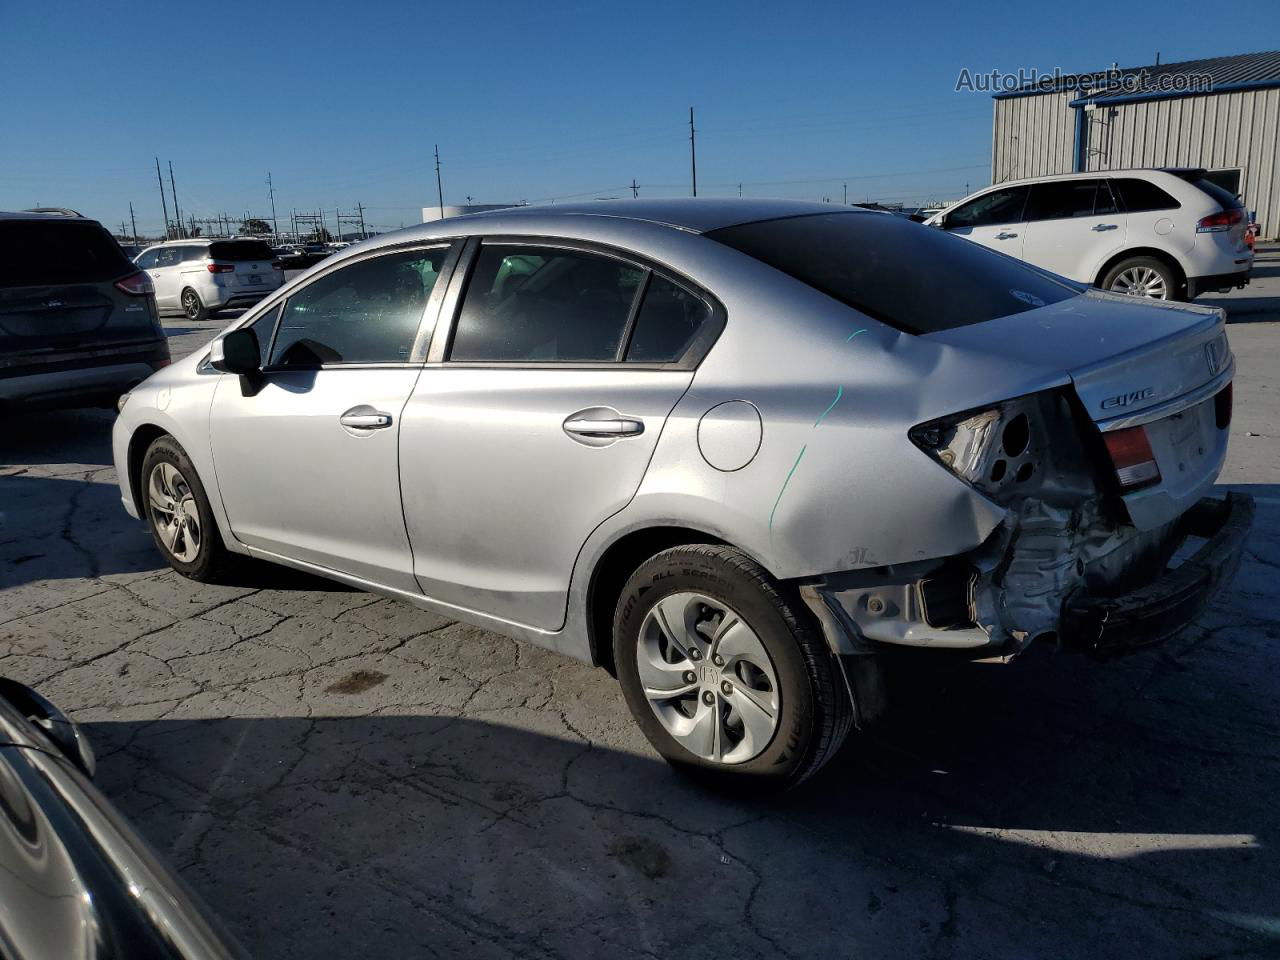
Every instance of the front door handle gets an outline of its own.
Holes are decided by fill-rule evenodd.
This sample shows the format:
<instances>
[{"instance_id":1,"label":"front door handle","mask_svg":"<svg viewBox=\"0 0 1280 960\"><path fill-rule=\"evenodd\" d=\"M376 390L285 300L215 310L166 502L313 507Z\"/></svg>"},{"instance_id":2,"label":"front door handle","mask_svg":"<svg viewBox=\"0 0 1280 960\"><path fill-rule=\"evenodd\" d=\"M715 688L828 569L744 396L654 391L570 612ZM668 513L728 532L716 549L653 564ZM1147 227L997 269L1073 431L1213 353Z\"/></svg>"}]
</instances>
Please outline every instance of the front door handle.
<instances>
[{"instance_id":1,"label":"front door handle","mask_svg":"<svg viewBox=\"0 0 1280 960\"><path fill-rule=\"evenodd\" d=\"M1008 239L1015 238L1019 235L1015 232L1009 232L1003 231L995 235L995 239Z\"/></svg>"},{"instance_id":2,"label":"front door handle","mask_svg":"<svg viewBox=\"0 0 1280 960\"><path fill-rule=\"evenodd\" d=\"M349 412L342 415L339 422L344 426L357 429L379 429L391 426L393 418L389 414L377 412L373 413L355 413Z\"/></svg>"},{"instance_id":3,"label":"front door handle","mask_svg":"<svg viewBox=\"0 0 1280 960\"><path fill-rule=\"evenodd\" d=\"M596 438L615 438L639 435L644 431L643 421L627 418L617 419L571 419L564 422L563 429L568 433L578 436Z\"/></svg>"},{"instance_id":4,"label":"front door handle","mask_svg":"<svg viewBox=\"0 0 1280 960\"><path fill-rule=\"evenodd\" d=\"M1105 224L1101 223L1093 226L1092 230L1096 232L1102 232L1117 229L1119 225L1115 224Z\"/></svg>"}]
</instances>

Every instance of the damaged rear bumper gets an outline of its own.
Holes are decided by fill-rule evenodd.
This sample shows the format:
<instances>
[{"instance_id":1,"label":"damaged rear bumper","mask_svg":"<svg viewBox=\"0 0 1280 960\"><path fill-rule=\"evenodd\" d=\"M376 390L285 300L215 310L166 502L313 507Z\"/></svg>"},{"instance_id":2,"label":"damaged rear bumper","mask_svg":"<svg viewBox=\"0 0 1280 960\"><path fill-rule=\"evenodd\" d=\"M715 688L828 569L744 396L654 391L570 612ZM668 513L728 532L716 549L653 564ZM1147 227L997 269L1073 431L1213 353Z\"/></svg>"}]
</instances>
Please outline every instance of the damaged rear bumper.
<instances>
[{"instance_id":1,"label":"damaged rear bumper","mask_svg":"<svg viewBox=\"0 0 1280 960\"><path fill-rule=\"evenodd\" d=\"M1254 517L1255 505L1251 497L1229 492L1224 499L1203 498L1179 520L1181 538L1196 536L1206 540L1193 555L1155 581L1123 595L1114 597L1095 597L1080 593L1068 600L1064 608L1062 635L1064 643L1098 656L1113 655L1166 640L1196 618L1233 576L1241 561L1245 540Z\"/></svg>"},{"instance_id":2,"label":"damaged rear bumper","mask_svg":"<svg viewBox=\"0 0 1280 960\"><path fill-rule=\"evenodd\" d=\"M961 557L831 575L799 586L799 593L820 623L833 652L843 655L869 654L905 648L945 650L974 659L1007 658L1020 652L1035 638L1052 640L1101 656L1150 645L1171 636L1196 617L1236 572L1254 513L1252 498L1231 492L1223 499L1203 498L1177 520L1151 533L1118 533L1100 520L1092 525L1081 524L1082 513L1029 504L1019 520L978 549ZM1189 536L1207 541L1181 564L1169 570L1166 563Z\"/></svg>"}]
</instances>

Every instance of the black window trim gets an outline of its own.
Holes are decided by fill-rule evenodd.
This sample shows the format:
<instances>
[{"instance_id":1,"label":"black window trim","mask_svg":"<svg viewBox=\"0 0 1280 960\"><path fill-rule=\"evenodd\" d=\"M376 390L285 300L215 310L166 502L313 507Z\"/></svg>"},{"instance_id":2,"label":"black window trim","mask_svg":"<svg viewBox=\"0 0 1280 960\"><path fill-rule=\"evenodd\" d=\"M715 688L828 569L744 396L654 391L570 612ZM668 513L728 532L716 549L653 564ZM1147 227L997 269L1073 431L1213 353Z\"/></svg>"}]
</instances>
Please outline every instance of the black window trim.
<instances>
[{"instance_id":1,"label":"black window trim","mask_svg":"<svg viewBox=\"0 0 1280 960\"><path fill-rule=\"evenodd\" d=\"M502 234L472 236L467 242L459 266L454 272L427 359L428 366L440 364L458 368L523 369L646 370L691 371L698 367L718 339L727 321L727 312L719 300L702 286L668 265L640 253L601 242L559 237ZM614 359L605 361L520 360L516 361L452 360L451 353L465 292L468 288L482 246L535 246L591 253L619 261L642 270L644 274L632 302L617 354ZM626 362L625 358L651 278L655 274L703 301L709 309L708 318L679 358L670 362Z\"/></svg>"},{"instance_id":2,"label":"black window trim","mask_svg":"<svg viewBox=\"0 0 1280 960\"><path fill-rule=\"evenodd\" d=\"M421 250L448 248L447 253L437 280L424 306L409 359L405 361L333 363L325 363L311 367L270 365L263 368L263 374L331 370L420 368L425 364L428 347L434 338L428 339L437 325L438 312L451 282L466 238L448 238L420 239L377 248L327 265L300 286L285 285L278 294L267 297L244 315L231 329L241 329L251 326L273 310L277 310L271 331L271 341L266 355L270 357L274 349L280 321L289 301L317 281L351 265L390 255ZM207 355L200 365L202 373L206 365Z\"/></svg>"}]
</instances>

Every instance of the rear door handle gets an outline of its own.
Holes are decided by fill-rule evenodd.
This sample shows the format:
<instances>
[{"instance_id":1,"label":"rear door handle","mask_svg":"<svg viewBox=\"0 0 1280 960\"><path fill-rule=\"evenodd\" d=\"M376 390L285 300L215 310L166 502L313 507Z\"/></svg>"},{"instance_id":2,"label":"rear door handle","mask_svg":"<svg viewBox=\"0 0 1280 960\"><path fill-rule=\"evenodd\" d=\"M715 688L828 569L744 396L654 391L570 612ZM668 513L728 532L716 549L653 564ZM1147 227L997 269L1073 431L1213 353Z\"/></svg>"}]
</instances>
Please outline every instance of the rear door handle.
<instances>
[{"instance_id":1,"label":"rear door handle","mask_svg":"<svg viewBox=\"0 0 1280 960\"><path fill-rule=\"evenodd\" d=\"M1007 232L1003 231L995 235L997 239L1008 239L1015 238L1019 235L1015 232Z\"/></svg>"},{"instance_id":2,"label":"rear door handle","mask_svg":"<svg viewBox=\"0 0 1280 960\"><path fill-rule=\"evenodd\" d=\"M343 426L358 429L379 429L391 426L392 422L391 415L384 413L355 413L347 412L340 417L340 422Z\"/></svg>"},{"instance_id":3,"label":"rear door handle","mask_svg":"<svg viewBox=\"0 0 1280 960\"><path fill-rule=\"evenodd\" d=\"M1117 229L1119 225L1115 224L1097 224L1092 227L1093 232L1102 232Z\"/></svg>"},{"instance_id":4,"label":"rear door handle","mask_svg":"<svg viewBox=\"0 0 1280 960\"><path fill-rule=\"evenodd\" d=\"M634 436L643 433L644 425L642 421L626 418L597 420L591 419L571 419L564 422L563 429L568 433L578 436L600 438L612 438Z\"/></svg>"}]
</instances>

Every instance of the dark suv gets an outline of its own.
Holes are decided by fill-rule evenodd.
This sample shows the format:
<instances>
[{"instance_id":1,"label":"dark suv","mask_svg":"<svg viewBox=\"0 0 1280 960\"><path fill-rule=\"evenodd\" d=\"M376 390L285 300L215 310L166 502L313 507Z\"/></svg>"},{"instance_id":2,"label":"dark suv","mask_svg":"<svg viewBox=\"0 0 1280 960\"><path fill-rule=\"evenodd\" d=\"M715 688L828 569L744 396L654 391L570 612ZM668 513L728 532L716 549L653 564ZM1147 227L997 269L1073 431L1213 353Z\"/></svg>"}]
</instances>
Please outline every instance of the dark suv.
<instances>
[{"instance_id":1,"label":"dark suv","mask_svg":"<svg viewBox=\"0 0 1280 960\"><path fill-rule=\"evenodd\" d=\"M17 404L64 407L114 405L117 397L170 362L170 352L158 316L152 284L148 276L129 261L113 237L96 221L79 217L30 213L0 213L0 407Z\"/></svg>"}]
</instances>

